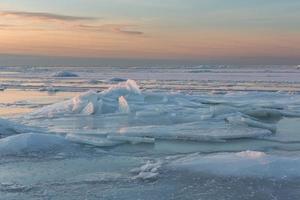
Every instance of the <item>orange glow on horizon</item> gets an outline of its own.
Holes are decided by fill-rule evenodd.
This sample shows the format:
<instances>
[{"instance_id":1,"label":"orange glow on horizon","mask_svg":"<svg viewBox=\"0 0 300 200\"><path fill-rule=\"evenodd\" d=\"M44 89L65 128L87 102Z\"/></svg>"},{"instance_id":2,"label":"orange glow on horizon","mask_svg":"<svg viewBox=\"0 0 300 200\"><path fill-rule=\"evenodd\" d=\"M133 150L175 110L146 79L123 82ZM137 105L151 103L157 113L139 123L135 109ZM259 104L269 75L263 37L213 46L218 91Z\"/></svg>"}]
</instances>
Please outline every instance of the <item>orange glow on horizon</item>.
<instances>
[{"instance_id":1,"label":"orange glow on horizon","mask_svg":"<svg viewBox=\"0 0 300 200\"><path fill-rule=\"evenodd\" d=\"M188 29L184 31L174 28L171 30L150 28L151 25L138 27L141 30L136 30L136 26L129 22L121 21L112 21L104 23L96 20L92 20L88 23L84 23L75 17L46 14L41 15L36 13L5 13L4 19L0 19L0 54L42 55L49 56L94 57L121 58L142 58L173 59L177 58L182 59L197 59L206 58L213 59L231 57L246 57L265 56L269 57L280 56L289 56L300 57L300 38L297 34L289 32L282 34L274 32L260 32L256 30L251 31L212 29Z\"/></svg>"}]
</instances>

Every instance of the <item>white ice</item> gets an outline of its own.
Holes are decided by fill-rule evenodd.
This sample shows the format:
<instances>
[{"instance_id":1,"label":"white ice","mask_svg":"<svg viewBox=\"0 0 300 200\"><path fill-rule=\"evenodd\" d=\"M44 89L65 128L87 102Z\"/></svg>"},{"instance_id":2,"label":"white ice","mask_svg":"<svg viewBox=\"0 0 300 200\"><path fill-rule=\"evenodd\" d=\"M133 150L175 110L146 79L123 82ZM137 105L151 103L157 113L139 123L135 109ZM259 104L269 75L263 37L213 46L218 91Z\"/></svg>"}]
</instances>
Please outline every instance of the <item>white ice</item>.
<instances>
[{"instance_id":1,"label":"white ice","mask_svg":"<svg viewBox=\"0 0 300 200\"><path fill-rule=\"evenodd\" d=\"M140 90L136 83L132 80L127 80L129 81L120 83L116 86L114 86L109 89L102 92L98 93L92 90L81 94L74 98L66 101L57 103L53 105L47 106L35 111L28 116L31 117L56 117L73 114L82 114L87 115L107 113L112 113L116 112L120 108L121 112L129 112L129 107L125 98L126 97L140 95ZM120 107L118 106L120 101Z\"/></svg>"}]
</instances>

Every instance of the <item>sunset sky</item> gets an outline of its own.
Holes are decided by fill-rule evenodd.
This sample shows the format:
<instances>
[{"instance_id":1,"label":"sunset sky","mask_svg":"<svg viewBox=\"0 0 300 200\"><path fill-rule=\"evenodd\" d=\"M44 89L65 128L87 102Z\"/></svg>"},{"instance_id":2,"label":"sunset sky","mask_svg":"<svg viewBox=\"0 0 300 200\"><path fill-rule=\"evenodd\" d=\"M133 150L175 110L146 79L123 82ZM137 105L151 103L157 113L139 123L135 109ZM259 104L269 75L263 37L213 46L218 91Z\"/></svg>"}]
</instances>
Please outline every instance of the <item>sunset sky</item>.
<instances>
[{"instance_id":1,"label":"sunset sky","mask_svg":"<svg viewBox=\"0 0 300 200\"><path fill-rule=\"evenodd\" d=\"M87 58L126 58L149 59L168 59L210 61L214 62L269 63L276 64L276 62L300 63L300 0L146 0L32 0L0 0L0 54L4 55L61 56Z\"/></svg>"}]
</instances>

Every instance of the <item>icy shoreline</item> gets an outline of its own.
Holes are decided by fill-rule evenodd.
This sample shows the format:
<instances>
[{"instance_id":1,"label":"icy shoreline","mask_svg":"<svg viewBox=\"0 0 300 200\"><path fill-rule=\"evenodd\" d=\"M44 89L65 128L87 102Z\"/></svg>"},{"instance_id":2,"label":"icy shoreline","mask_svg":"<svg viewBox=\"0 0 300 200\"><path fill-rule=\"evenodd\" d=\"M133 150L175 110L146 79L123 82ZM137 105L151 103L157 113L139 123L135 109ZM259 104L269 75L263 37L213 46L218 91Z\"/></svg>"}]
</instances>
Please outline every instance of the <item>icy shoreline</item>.
<instances>
[{"instance_id":1,"label":"icy shoreline","mask_svg":"<svg viewBox=\"0 0 300 200\"><path fill-rule=\"evenodd\" d=\"M287 74L291 74L297 69L287 69L282 76L277 68L270 72L265 69L253 69L249 74L263 73L255 88L248 79L244 82L221 80L214 82L211 77L212 72L221 75L236 70L235 75L244 70L221 68L193 68L183 71L179 69L152 69L154 74L163 71L163 75L155 80L151 80L153 74L145 72L146 68L137 68L138 73L120 68L116 73L108 74L103 68L102 75L95 69L89 68L90 72L73 69L60 69L59 71L73 71L79 77L52 77L53 68L49 70L45 80L44 68L38 70L34 67L31 72L36 73L37 79L27 72L16 74L4 73L1 85L9 86L0 95L0 106L7 109L19 108L31 108L26 113L16 116L0 117L0 198L11 199L45 199L49 198L74 199L122 199L159 199L163 197L167 199L183 199L187 196L196 199L212 199L225 196L232 200L241 195L247 200L254 196L258 199L268 199L274 196L281 198L288 191L290 197L298 197L298 190L295 186L299 185L300 169L299 153L300 147L300 95L296 92L290 92L290 87L299 90L298 82L281 82ZM246 91L256 88L270 89L282 83L285 92ZM267 76L277 74L281 77L269 83ZM12 86L24 89L18 99L19 90L12 91ZM129 71L138 81L129 80ZM178 80L163 80L167 75L169 79L176 79L181 76ZM14 99L5 98L13 93ZM45 88L45 91L34 91L39 88ZM205 88L210 92L198 92ZM148 75L144 80L138 77ZM201 75L195 82L197 74ZM84 194L78 191L89 191ZM269 86L264 88L263 83Z\"/></svg>"},{"instance_id":2,"label":"icy shoreline","mask_svg":"<svg viewBox=\"0 0 300 200\"><path fill-rule=\"evenodd\" d=\"M135 80L128 80L112 86L108 89L101 92L89 91L81 94L71 99L51 105L43 107L21 117L25 121L64 120L74 117L79 117L90 116L93 118L97 116L101 116L104 124L109 124L110 128L106 130L100 128L92 133L84 134L86 130L79 128L83 133L77 134L70 130L62 130L60 134L66 135L66 139L76 143L101 147L114 146L126 143L155 143L156 139L171 140L177 140L201 142L224 142L229 140L258 138L259 139L271 137L276 133L276 125L283 117L288 118L300 117L300 112L296 110L290 110L283 105L275 104L256 103L250 104L241 102L217 101L191 95L160 93L141 91ZM0 127L2 127L2 136L30 132L28 127L1 120L3 121ZM127 126L119 126L125 122Z\"/></svg>"}]
</instances>

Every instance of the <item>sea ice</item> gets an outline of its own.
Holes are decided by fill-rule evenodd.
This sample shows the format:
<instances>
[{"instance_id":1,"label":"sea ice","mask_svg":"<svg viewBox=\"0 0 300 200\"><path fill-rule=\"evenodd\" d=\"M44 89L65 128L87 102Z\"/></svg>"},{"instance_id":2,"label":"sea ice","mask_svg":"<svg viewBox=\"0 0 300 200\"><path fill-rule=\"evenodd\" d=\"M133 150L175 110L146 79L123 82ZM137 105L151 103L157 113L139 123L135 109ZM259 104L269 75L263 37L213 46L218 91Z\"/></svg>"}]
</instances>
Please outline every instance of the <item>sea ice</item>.
<instances>
[{"instance_id":1,"label":"sea ice","mask_svg":"<svg viewBox=\"0 0 300 200\"><path fill-rule=\"evenodd\" d=\"M102 138L86 136L82 136L73 134L68 134L66 137L66 139L72 142L94 146L99 147L108 147L117 145L125 143L124 141L120 140L112 140L108 138L104 137Z\"/></svg>"},{"instance_id":2,"label":"sea ice","mask_svg":"<svg viewBox=\"0 0 300 200\"><path fill-rule=\"evenodd\" d=\"M172 169L179 170L186 170L197 173L197 172L208 173L217 174L215 175L235 176L244 177L242 176L259 177L270 177L279 178L296 177L300 177L300 158L296 156L270 155L263 152L253 151L242 151L244 152L230 153L218 153L205 155L199 154L192 154L176 160L171 162L169 165Z\"/></svg>"},{"instance_id":3,"label":"sea ice","mask_svg":"<svg viewBox=\"0 0 300 200\"><path fill-rule=\"evenodd\" d=\"M268 136L276 132L276 122L286 115L282 109L263 108L261 105L237 103L230 101L201 98L183 94L167 94L142 92L134 80L128 80L112 86L108 89L101 92L96 92L92 90L81 94L69 100L41 108L28 115L30 117L50 118L53 117L65 117L74 115L83 116L95 115L102 116L101 123L105 126L107 131L103 130L97 131L109 135L105 138L97 138L90 135L88 139L81 136L69 135L69 139L81 143L99 146L110 146L126 142L136 143L145 142L153 142L157 139L178 140L205 141L220 141L245 138L258 138ZM119 125L127 124L123 127Z\"/></svg>"},{"instance_id":4,"label":"sea ice","mask_svg":"<svg viewBox=\"0 0 300 200\"><path fill-rule=\"evenodd\" d=\"M15 134L25 133L28 132L36 131L38 130L32 127L27 126L20 124L4 119L1 119L0 117L0 138L3 137Z\"/></svg>"},{"instance_id":5,"label":"sea ice","mask_svg":"<svg viewBox=\"0 0 300 200\"><path fill-rule=\"evenodd\" d=\"M159 161L155 162L151 161L147 161L146 164L142 165L141 167L132 169L131 172L137 174L132 179L150 180L156 178L159 174L159 169L161 168L162 164L163 163Z\"/></svg>"},{"instance_id":6,"label":"sea ice","mask_svg":"<svg viewBox=\"0 0 300 200\"><path fill-rule=\"evenodd\" d=\"M48 152L57 148L65 146L68 142L68 141L64 139L64 137L56 135L47 134L33 133L25 133L21 134L10 136L0 139L0 155L8 155L25 153L32 152L37 152L46 151Z\"/></svg>"}]
</instances>

